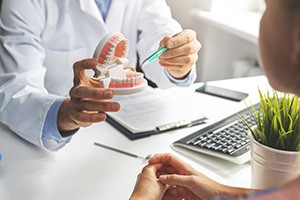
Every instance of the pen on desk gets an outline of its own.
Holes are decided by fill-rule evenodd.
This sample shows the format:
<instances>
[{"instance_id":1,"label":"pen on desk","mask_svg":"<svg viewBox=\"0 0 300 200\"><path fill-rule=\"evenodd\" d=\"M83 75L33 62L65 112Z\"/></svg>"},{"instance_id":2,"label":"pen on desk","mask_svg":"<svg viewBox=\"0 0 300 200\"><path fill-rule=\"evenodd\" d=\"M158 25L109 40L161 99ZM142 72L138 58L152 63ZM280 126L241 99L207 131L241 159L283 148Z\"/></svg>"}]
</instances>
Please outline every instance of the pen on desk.
<instances>
[{"instance_id":1,"label":"pen on desk","mask_svg":"<svg viewBox=\"0 0 300 200\"><path fill-rule=\"evenodd\" d=\"M160 48L155 52L147 58L140 64L140 68L141 68L145 65L151 62L156 59L166 51L168 50L168 48L164 46L163 46ZM180 32L175 34L171 37L175 37L182 34L184 32Z\"/></svg>"},{"instance_id":2,"label":"pen on desk","mask_svg":"<svg viewBox=\"0 0 300 200\"><path fill-rule=\"evenodd\" d=\"M136 158L140 158L144 160L147 160L151 158L153 156L150 154L145 157L140 156L135 154L124 151L116 148L107 146L96 142L95 141L94 145L102 147L116 152L132 157Z\"/></svg>"},{"instance_id":3,"label":"pen on desk","mask_svg":"<svg viewBox=\"0 0 300 200\"><path fill-rule=\"evenodd\" d=\"M190 127L198 125L203 124L205 123L207 118L205 117L199 119L191 121L189 120L183 120L172 123L161 125L156 127L156 131L158 132L162 132L172 130L186 127Z\"/></svg>"},{"instance_id":4,"label":"pen on desk","mask_svg":"<svg viewBox=\"0 0 300 200\"><path fill-rule=\"evenodd\" d=\"M200 119L192 121L190 121L192 122L188 124L187 127L190 127L198 125L203 124L206 122L207 118L205 117Z\"/></svg>"}]
</instances>

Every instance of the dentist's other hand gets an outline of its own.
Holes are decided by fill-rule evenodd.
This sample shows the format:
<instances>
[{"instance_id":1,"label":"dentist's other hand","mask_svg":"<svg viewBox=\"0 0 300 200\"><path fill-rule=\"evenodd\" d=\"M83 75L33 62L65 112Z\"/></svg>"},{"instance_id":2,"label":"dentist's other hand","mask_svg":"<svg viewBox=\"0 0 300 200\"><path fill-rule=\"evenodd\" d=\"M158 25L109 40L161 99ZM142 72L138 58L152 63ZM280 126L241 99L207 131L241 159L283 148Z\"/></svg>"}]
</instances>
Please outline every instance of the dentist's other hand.
<instances>
[{"instance_id":1,"label":"dentist's other hand","mask_svg":"<svg viewBox=\"0 0 300 200\"><path fill-rule=\"evenodd\" d=\"M60 131L69 131L74 130L80 127L86 127L94 123L99 122L106 120L106 116L105 112L117 112L120 108L120 104L116 102L109 102L109 100L113 98L114 94L111 90L102 88L99 85L99 79L91 77L86 75L85 72L86 69L94 69L97 65L97 61L94 59L85 59L75 63L73 66L74 75L73 84L74 84L69 93L70 97L65 100L60 108L58 115L58 127Z\"/></svg>"},{"instance_id":2,"label":"dentist's other hand","mask_svg":"<svg viewBox=\"0 0 300 200\"><path fill-rule=\"evenodd\" d=\"M185 78L190 71L192 67L198 59L198 53L201 48L201 43L197 40L195 31L189 29L185 29L180 33L173 37L171 36L167 36L160 42L160 46L165 46L169 49L159 57L159 61L160 65L166 67L171 76L177 79L181 79Z\"/></svg>"}]
</instances>

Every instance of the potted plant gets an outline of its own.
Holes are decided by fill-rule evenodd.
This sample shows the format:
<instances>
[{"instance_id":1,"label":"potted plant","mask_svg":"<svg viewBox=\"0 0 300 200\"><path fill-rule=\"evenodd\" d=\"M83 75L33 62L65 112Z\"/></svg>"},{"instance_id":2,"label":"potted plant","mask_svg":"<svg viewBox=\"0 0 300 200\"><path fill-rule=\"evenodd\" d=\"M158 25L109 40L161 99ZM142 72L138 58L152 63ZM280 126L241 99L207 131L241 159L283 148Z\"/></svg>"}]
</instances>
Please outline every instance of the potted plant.
<instances>
[{"instance_id":1,"label":"potted plant","mask_svg":"<svg viewBox=\"0 0 300 200\"><path fill-rule=\"evenodd\" d=\"M258 109L253 106L248 107L251 114L255 122L255 126L251 128L244 119L244 121L249 129L249 135L251 142L251 157L252 187L256 189L262 189L279 186L287 183L297 178L300 174L300 102L298 96L290 94L278 92L274 90L263 95L261 91L258 89L260 100L260 106Z\"/></svg>"}]
</instances>

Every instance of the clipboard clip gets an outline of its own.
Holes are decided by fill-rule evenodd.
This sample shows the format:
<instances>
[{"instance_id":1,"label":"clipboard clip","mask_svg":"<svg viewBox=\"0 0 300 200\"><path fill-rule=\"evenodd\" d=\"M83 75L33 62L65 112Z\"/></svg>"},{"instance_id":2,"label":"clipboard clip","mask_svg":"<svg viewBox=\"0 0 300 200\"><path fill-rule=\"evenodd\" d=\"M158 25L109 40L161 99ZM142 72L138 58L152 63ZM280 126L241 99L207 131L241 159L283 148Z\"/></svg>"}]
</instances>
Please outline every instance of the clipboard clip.
<instances>
[{"instance_id":1,"label":"clipboard clip","mask_svg":"<svg viewBox=\"0 0 300 200\"><path fill-rule=\"evenodd\" d=\"M196 120L192 121L188 120L181 120L176 122L170 123L163 125L157 126L156 129L157 132L162 132L176 129L186 127L191 127L197 125L203 124L207 118L203 117L203 118Z\"/></svg>"}]
</instances>

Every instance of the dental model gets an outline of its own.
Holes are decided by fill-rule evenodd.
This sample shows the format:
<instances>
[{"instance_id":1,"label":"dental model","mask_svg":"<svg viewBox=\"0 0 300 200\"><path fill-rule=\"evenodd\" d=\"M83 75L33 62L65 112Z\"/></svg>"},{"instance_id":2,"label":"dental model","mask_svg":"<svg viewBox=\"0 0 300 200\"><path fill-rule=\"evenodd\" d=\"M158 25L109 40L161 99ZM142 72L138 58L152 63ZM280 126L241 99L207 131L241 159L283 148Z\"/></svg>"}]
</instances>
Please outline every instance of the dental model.
<instances>
[{"instance_id":1,"label":"dental model","mask_svg":"<svg viewBox=\"0 0 300 200\"><path fill-rule=\"evenodd\" d=\"M95 50L93 57L99 62L98 66L94 69L95 73L94 77L99 78L100 87L113 89L114 93L125 94L135 93L144 89L148 82L144 78L144 73L136 72L134 68L126 67L128 63L127 54L129 45L129 41L120 33L116 32L107 34L99 43Z\"/></svg>"}]
</instances>

